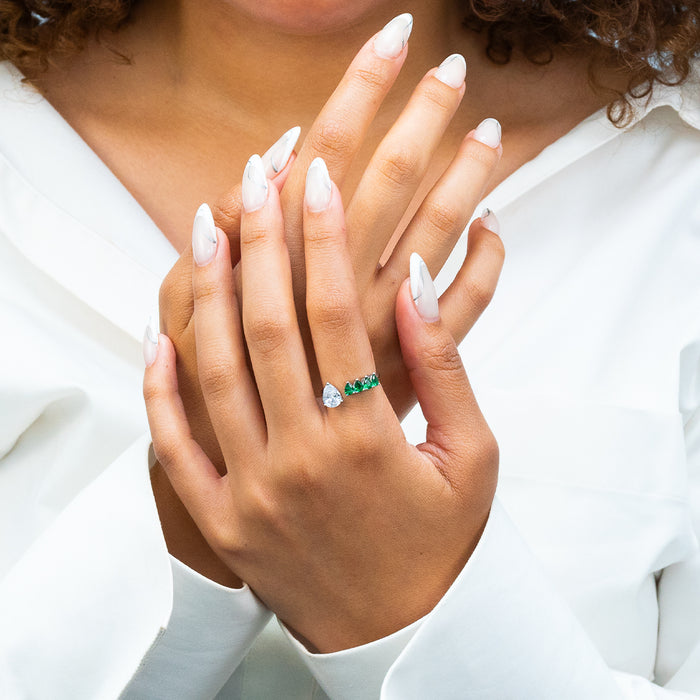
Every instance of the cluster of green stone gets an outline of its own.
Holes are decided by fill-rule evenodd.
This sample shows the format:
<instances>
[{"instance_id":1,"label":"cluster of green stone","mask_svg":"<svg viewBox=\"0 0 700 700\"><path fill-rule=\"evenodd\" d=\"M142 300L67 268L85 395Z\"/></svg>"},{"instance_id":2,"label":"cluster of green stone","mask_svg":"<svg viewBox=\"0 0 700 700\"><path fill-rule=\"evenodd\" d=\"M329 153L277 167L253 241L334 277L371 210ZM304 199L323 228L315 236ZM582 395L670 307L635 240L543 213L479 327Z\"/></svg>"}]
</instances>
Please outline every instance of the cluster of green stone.
<instances>
[{"instance_id":1,"label":"cluster of green stone","mask_svg":"<svg viewBox=\"0 0 700 700\"><path fill-rule=\"evenodd\" d=\"M345 395L348 396L370 389L379 385L379 379L377 373L373 373L361 379L357 379L353 382L346 383L344 390Z\"/></svg>"}]
</instances>

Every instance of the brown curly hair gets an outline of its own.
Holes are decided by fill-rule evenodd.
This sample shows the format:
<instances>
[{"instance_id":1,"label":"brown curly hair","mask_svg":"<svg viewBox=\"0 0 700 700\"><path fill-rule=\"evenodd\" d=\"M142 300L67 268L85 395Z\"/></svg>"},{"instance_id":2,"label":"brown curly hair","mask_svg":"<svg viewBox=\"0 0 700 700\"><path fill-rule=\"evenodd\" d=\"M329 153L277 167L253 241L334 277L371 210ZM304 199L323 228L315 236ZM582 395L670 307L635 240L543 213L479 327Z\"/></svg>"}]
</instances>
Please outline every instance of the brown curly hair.
<instances>
[{"instance_id":1,"label":"brown curly hair","mask_svg":"<svg viewBox=\"0 0 700 700\"><path fill-rule=\"evenodd\" d=\"M591 57L590 70L591 82L599 89L609 91L611 99L607 114L615 124L624 125L631 115L628 95L639 98L651 95L655 83L670 85L682 83L689 76L691 60L700 54L700 0L459 0L464 16L464 27L487 36L487 54L494 63L506 64L516 50L535 63L544 64L552 60L555 48L589 51ZM116 31L127 22L138 0L0 0L0 59L9 59L26 75L36 75L46 70L54 58L68 56L82 50L90 38L99 38L103 32ZM613 90L596 80L596 70L603 62L623 67L630 76L626 91Z\"/></svg>"}]
</instances>

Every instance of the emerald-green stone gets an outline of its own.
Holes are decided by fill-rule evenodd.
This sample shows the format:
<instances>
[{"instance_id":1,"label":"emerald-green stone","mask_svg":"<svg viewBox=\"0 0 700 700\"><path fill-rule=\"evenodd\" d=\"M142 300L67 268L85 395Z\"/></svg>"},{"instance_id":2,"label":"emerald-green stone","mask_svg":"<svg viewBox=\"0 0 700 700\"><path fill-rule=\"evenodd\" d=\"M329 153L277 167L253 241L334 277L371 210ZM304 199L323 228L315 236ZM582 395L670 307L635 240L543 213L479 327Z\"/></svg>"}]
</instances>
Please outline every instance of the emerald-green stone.
<instances>
[{"instance_id":1,"label":"emerald-green stone","mask_svg":"<svg viewBox=\"0 0 700 700\"><path fill-rule=\"evenodd\" d=\"M370 377L370 385L371 387L375 387L379 385L379 381L378 377L374 372Z\"/></svg>"},{"instance_id":2,"label":"emerald-green stone","mask_svg":"<svg viewBox=\"0 0 700 700\"><path fill-rule=\"evenodd\" d=\"M349 382L345 384L344 392L346 396L348 396L353 394L356 393L354 388L350 382Z\"/></svg>"},{"instance_id":3,"label":"emerald-green stone","mask_svg":"<svg viewBox=\"0 0 700 700\"><path fill-rule=\"evenodd\" d=\"M364 390L364 388L362 380L358 379L354 382L354 389L355 393L360 392Z\"/></svg>"}]
</instances>

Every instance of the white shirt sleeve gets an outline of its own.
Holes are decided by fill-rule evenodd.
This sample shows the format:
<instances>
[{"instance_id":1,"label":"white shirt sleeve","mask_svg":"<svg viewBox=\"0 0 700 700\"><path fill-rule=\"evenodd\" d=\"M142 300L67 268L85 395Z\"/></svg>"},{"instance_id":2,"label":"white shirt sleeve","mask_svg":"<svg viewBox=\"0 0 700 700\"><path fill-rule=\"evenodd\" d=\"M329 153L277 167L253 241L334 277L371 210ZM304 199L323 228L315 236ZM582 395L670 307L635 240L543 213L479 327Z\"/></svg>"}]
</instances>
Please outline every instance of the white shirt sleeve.
<instances>
[{"instance_id":1,"label":"white shirt sleeve","mask_svg":"<svg viewBox=\"0 0 700 700\"><path fill-rule=\"evenodd\" d=\"M466 566L436 607L417 624L369 645L327 655L311 655L295 640L294 645L330 698L341 700L380 697L384 700L406 700L427 698L497 700L533 698L540 700L675 700L700 698L700 552L696 535L690 537L685 557L660 572L657 588L659 630L654 679L646 678L609 668L568 605L551 581L496 497L482 537ZM688 530L700 526L700 409L685 424L689 472Z\"/></svg>"},{"instance_id":2,"label":"white shirt sleeve","mask_svg":"<svg viewBox=\"0 0 700 700\"><path fill-rule=\"evenodd\" d=\"M85 698L114 700L128 687L124 697L198 699L207 694L213 696L234 670L270 615L247 588L231 590L207 580L170 557L164 543L148 473L149 435L144 435L78 494L11 567L0 583L0 684L3 700L30 697L40 700L71 700ZM14 468L9 456L21 455L20 442L16 452L10 452L4 466Z\"/></svg>"},{"instance_id":3,"label":"white shirt sleeve","mask_svg":"<svg viewBox=\"0 0 700 700\"><path fill-rule=\"evenodd\" d=\"M170 555L173 578L173 611L167 626L148 653L135 676L122 696L122 700L189 698L213 697L221 688L241 661L272 615L246 585L239 589L227 588L207 579Z\"/></svg>"}]
</instances>

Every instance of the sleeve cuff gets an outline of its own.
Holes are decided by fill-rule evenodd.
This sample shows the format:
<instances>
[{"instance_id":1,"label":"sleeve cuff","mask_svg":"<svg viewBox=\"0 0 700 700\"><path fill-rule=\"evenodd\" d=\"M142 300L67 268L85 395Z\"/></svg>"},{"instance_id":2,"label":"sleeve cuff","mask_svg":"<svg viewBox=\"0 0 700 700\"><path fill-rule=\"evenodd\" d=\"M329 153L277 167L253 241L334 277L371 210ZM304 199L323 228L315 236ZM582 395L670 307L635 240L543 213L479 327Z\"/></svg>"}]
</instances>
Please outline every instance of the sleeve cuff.
<instances>
[{"instance_id":1,"label":"sleeve cuff","mask_svg":"<svg viewBox=\"0 0 700 700\"><path fill-rule=\"evenodd\" d=\"M425 618L423 618L388 636L364 645L326 654L310 653L289 631L281 622L279 624L288 640L297 652L304 663L329 697L340 700L365 700L378 697L387 672L413 637Z\"/></svg>"},{"instance_id":2,"label":"sleeve cuff","mask_svg":"<svg viewBox=\"0 0 700 700\"><path fill-rule=\"evenodd\" d=\"M208 579L169 554L173 580L173 611L168 624L146 657L141 667L132 680L123 698L160 698L213 696L219 691L240 663L272 615L246 585L241 588L228 588Z\"/></svg>"},{"instance_id":3,"label":"sleeve cuff","mask_svg":"<svg viewBox=\"0 0 700 700\"><path fill-rule=\"evenodd\" d=\"M446 594L428 615L386 676L381 694L383 700L407 700L427 697L464 697L464 693L485 700L519 697L619 700L620 694L610 671L562 597L556 592L503 508L496 498L480 541L468 562Z\"/></svg>"}]
</instances>

